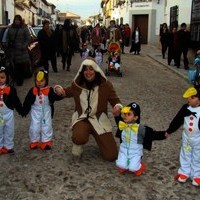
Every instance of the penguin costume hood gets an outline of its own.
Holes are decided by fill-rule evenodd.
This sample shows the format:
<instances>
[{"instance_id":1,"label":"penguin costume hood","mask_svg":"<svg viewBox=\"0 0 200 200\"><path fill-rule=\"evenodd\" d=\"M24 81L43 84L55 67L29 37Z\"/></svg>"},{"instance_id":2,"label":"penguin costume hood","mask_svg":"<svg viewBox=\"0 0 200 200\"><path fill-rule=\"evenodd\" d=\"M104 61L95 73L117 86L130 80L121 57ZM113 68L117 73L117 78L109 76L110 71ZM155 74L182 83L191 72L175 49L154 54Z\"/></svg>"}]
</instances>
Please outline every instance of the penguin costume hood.
<instances>
[{"instance_id":1,"label":"penguin costume hood","mask_svg":"<svg viewBox=\"0 0 200 200\"><path fill-rule=\"evenodd\" d=\"M138 123L139 125L140 121L140 115L141 111L140 106L135 102L133 102L131 103L126 106L122 108L121 112L122 114L127 113L129 113L131 110L133 112L135 116L138 116L138 120L137 118L136 123Z\"/></svg>"}]
</instances>

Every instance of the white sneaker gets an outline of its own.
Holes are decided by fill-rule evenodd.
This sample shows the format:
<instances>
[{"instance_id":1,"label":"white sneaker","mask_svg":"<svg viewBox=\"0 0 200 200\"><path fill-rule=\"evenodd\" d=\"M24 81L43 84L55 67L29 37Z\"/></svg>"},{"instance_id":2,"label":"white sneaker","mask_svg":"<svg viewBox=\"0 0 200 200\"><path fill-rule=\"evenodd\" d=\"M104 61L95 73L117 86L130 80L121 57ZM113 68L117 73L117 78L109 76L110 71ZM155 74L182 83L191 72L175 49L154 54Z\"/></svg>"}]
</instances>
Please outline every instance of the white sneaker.
<instances>
[{"instance_id":1,"label":"white sneaker","mask_svg":"<svg viewBox=\"0 0 200 200\"><path fill-rule=\"evenodd\" d=\"M77 145L73 143L72 150L72 154L75 156L81 156L83 152L83 145Z\"/></svg>"}]
</instances>

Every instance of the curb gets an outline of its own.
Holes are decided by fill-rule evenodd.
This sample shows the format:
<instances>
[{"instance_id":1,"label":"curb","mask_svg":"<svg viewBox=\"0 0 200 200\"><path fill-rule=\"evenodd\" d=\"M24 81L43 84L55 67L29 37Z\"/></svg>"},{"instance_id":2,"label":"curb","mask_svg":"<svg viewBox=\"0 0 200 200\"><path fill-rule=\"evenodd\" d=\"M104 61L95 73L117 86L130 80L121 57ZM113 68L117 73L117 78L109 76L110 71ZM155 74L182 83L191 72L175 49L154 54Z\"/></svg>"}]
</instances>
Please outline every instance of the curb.
<instances>
[{"instance_id":1,"label":"curb","mask_svg":"<svg viewBox=\"0 0 200 200\"><path fill-rule=\"evenodd\" d=\"M185 69L178 69L172 66L170 66L166 64L155 58L156 57L150 54L147 54L147 56L151 58L155 61L167 68L175 73L180 77L184 79L188 82L189 82L188 79L187 73L186 72L184 73L181 71Z\"/></svg>"}]
</instances>

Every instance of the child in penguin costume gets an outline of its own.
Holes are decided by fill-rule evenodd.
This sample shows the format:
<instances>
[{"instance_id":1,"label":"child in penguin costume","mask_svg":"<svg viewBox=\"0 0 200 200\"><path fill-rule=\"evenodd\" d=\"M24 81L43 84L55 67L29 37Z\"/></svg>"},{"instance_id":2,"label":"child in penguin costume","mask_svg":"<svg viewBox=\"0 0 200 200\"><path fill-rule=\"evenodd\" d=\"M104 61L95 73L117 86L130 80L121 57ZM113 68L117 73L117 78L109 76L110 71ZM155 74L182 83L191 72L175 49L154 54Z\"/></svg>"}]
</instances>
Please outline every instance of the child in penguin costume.
<instances>
[{"instance_id":1,"label":"child in penguin costume","mask_svg":"<svg viewBox=\"0 0 200 200\"><path fill-rule=\"evenodd\" d=\"M140 107L137 103L133 102L126 106L121 109L121 116L114 117L118 125L118 130L115 137L119 137L121 142L117 160L116 159L116 164L120 173L123 173L127 171L133 172L136 176L140 176L146 169L146 167L142 162L143 153L143 149L146 149L150 151L152 147L152 141L155 140L161 140L166 139L165 135L165 131L156 131L149 127L140 124L140 114L141 112Z\"/></svg>"},{"instance_id":2,"label":"child in penguin costume","mask_svg":"<svg viewBox=\"0 0 200 200\"><path fill-rule=\"evenodd\" d=\"M22 105L19 98L18 98L16 89L12 86L9 85L9 74L7 70L4 66L0 66L0 154L13 153L14 153L14 140L13 142L14 136L14 115L13 111L15 108L17 112L18 112L21 116L23 112Z\"/></svg>"},{"instance_id":3,"label":"child in penguin costume","mask_svg":"<svg viewBox=\"0 0 200 200\"><path fill-rule=\"evenodd\" d=\"M54 108L54 102L63 99L54 92L53 88L48 86L48 72L43 70L41 70L35 73L35 86L30 89L26 96L23 104L24 112L24 116L26 116L30 111L31 113L31 122L29 130L30 144L30 149L35 149L39 148L48 150L51 149L52 145L53 128L52 127L52 120Z\"/></svg>"},{"instance_id":4,"label":"child in penguin costume","mask_svg":"<svg viewBox=\"0 0 200 200\"><path fill-rule=\"evenodd\" d=\"M180 154L179 158L180 166L178 170L178 174L175 177L176 180L184 184L190 178L192 182L192 185L196 186L200 186L200 86L194 86L196 87L191 87L187 89L182 97L187 99L187 103L183 105L174 118L171 122L166 132L166 138L171 134L177 130L183 125L182 138Z\"/></svg>"}]
</instances>

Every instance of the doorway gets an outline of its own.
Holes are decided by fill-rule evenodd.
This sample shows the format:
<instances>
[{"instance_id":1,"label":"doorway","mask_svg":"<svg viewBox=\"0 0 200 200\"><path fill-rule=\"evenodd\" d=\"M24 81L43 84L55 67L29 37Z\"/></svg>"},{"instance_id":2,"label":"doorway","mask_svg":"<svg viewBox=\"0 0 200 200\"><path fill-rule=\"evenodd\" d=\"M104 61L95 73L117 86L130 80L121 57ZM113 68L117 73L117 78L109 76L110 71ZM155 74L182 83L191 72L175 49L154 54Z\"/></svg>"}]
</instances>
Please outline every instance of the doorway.
<instances>
[{"instance_id":1,"label":"doorway","mask_svg":"<svg viewBox=\"0 0 200 200\"><path fill-rule=\"evenodd\" d=\"M138 26L140 29L142 37L141 40L141 44L147 44L148 40L148 15L133 15L132 18L133 25L132 23L133 31L135 27Z\"/></svg>"}]
</instances>

